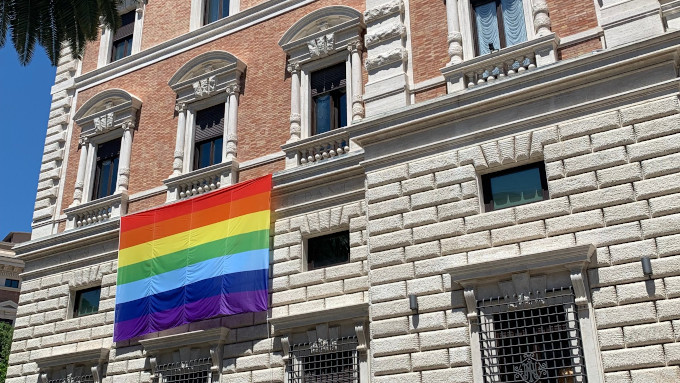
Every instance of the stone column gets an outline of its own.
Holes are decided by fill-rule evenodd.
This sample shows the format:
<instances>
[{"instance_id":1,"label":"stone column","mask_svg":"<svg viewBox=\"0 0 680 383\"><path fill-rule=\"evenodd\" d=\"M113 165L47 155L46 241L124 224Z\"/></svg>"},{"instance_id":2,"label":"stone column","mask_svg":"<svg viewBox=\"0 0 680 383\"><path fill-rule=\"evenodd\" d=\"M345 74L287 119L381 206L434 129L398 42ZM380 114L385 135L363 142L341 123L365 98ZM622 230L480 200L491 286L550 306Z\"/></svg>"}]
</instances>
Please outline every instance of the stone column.
<instances>
[{"instance_id":1,"label":"stone column","mask_svg":"<svg viewBox=\"0 0 680 383\"><path fill-rule=\"evenodd\" d=\"M89 139L85 137L81 137L79 141L80 149L80 157L78 165L77 178L76 180L72 206L78 206L82 201L83 195L84 181L87 162L88 154L89 143Z\"/></svg>"},{"instance_id":2,"label":"stone column","mask_svg":"<svg viewBox=\"0 0 680 383\"><path fill-rule=\"evenodd\" d=\"M463 61L462 34L460 30L460 24L458 10L458 0L446 0L447 25L448 33L448 53L450 57L449 65L457 64Z\"/></svg>"},{"instance_id":3,"label":"stone column","mask_svg":"<svg viewBox=\"0 0 680 383\"><path fill-rule=\"evenodd\" d=\"M549 16L548 8L547 4L545 0L533 0L533 14L535 31L537 37L545 36L551 33L551 22Z\"/></svg>"},{"instance_id":4,"label":"stone column","mask_svg":"<svg viewBox=\"0 0 680 383\"><path fill-rule=\"evenodd\" d=\"M300 96L301 98L300 89L300 68L299 63L289 63L287 69L291 74L291 103L290 126L290 138L288 142L298 141L301 137L301 131Z\"/></svg>"},{"instance_id":5,"label":"stone column","mask_svg":"<svg viewBox=\"0 0 680 383\"><path fill-rule=\"evenodd\" d=\"M222 162L233 161L237 156L237 128L238 98L240 91L240 85L233 85L228 87L227 88L228 100L226 104L228 110L225 114L225 120L226 124L223 135L224 147Z\"/></svg>"},{"instance_id":6,"label":"stone column","mask_svg":"<svg viewBox=\"0 0 680 383\"><path fill-rule=\"evenodd\" d=\"M358 121L364 118L364 110L362 92L363 94L361 63L361 58L362 44L360 40L349 44L348 48L351 53L351 73L352 77L351 81L352 87L352 121Z\"/></svg>"},{"instance_id":7,"label":"stone column","mask_svg":"<svg viewBox=\"0 0 680 383\"><path fill-rule=\"evenodd\" d=\"M183 170L183 163L185 147L186 115L186 103L178 103L175 108L178 113L178 123L176 135L176 144L174 154L173 168L173 172L170 177L173 177L181 175Z\"/></svg>"},{"instance_id":8,"label":"stone column","mask_svg":"<svg viewBox=\"0 0 680 383\"><path fill-rule=\"evenodd\" d=\"M121 192L128 190L130 171L130 162L132 138L134 125L133 121L125 121L122 126L123 131L123 135L121 139L121 148L119 158L117 190Z\"/></svg>"},{"instance_id":9,"label":"stone column","mask_svg":"<svg viewBox=\"0 0 680 383\"><path fill-rule=\"evenodd\" d=\"M97 68L102 67L108 64L109 59L109 55L112 48L112 41L113 35L111 29L107 27L104 23L103 17L100 17L100 26L99 26L101 33L100 39L100 43L98 55Z\"/></svg>"},{"instance_id":10,"label":"stone column","mask_svg":"<svg viewBox=\"0 0 680 383\"><path fill-rule=\"evenodd\" d=\"M133 33L133 39L132 43L131 54L137 53L141 50L141 46L143 25L143 21L144 11L147 0L136 0L136 18Z\"/></svg>"}]
</instances>

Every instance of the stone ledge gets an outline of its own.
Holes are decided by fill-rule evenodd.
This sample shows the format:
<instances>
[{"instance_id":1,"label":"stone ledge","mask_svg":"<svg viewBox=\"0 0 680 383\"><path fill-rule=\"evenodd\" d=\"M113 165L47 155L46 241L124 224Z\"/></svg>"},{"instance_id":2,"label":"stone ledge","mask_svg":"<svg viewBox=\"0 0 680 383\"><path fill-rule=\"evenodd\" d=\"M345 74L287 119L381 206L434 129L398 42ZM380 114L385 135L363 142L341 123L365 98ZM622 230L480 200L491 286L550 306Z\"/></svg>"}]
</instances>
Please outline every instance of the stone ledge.
<instances>
[{"instance_id":1,"label":"stone ledge","mask_svg":"<svg viewBox=\"0 0 680 383\"><path fill-rule=\"evenodd\" d=\"M139 341L147 352L151 352L152 353L159 350L177 348L189 345L206 344L214 345L223 344L230 330L229 328L223 327L219 327L213 329L192 331L183 333L146 339L142 339Z\"/></svg>"},{"instance_id":2,"label":"stone ledge","mask_svg":"<svg viewBox=\"0 0 680 383\"><path fill-rule=\"evenodd\" d=\"M368 317L368 313L369 303L359 303L359 304L303 313L295 315L288 315L284 317L274 318L270 318L269 322L273 327L272 336L280 335L291 329L299 328L326 322L335 322L357 318Z\"/></svg>"},{"instance_id":3,"label":"stone ledge","mask_svg":"<svg viewBox=\"0 0 680 383\"><path fill-rule=\"evenodd\" d=\"M37 363L40 369L77 363L90 362L94 362L99 363L108 360L109 348L96 348L93 349L49 356L33 358L33 361Z\"/></svg>"}]
</instances>

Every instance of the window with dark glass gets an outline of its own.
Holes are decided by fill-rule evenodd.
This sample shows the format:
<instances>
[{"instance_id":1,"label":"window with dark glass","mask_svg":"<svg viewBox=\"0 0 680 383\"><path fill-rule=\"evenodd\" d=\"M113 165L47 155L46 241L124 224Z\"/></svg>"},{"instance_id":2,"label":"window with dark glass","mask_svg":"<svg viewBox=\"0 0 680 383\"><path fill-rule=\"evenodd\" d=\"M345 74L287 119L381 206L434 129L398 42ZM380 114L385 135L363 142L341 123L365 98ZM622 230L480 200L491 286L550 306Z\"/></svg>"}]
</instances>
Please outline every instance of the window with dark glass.
<instances>
[{"instance_id":1,"label":"window with dark glass","mask_svg":"<svg viewBox=\"0 0 680 383\"><path fill-rule=\"evenodd\" d=\"M358 342L356 337L352 336L324 342L293 344L290 351L292 357L286 367L289 383L359 383L360 367L357 348Z\"/></svg>"},{"instance_id":2,"label":"window with dark glass","mask_svg":"<svg viewBox=\"0 0 680 383\"><path fill-rule=\"evenodd\" d=\"M19 280L11 279L5 279L5 287L18 288L19 286Z\"/></svg>"},{"instance_id":3,"label":"window with dark glass","mask_svg":"<svg viewBox=\"0 0 680 383\"><path fill-rule=\"evenodd\" d=\"M111 58L111 62L121 59L130 55L132 50L132 44L136 12L134 10L121 15L121 25L113 36L113 45Z\"/></svg>"},{"instance_id":4,"label":"window with dark glass","mask_svg":"<svg viewBox=\"0 0 680 383\"><path fill-rule=\"evenodd\" d=\"M205 0L204 24L208 24L229 16L230 0Z\"/></svg>"},{"instance_id":5,"label":"window with dark glass","mask_svg":"<svg viewBox=\"0 0 680 383\"><path fill-rule=\"evenodd\" d=\"M482 55L523 42L527 40L527 35L522 0L480 0L472 2L473 20L473 24L475 27L475 37L477 54Z\"/></svg>"},{"instance_id":6,"label":"window with dark glass","mask_svg":"<svg viewBox=\"0 0 680 383\"><path fill-rule=\"evenodd\" d=\"M312 101L312 135L324 133L347 125L347 117L346 78L346 64L345 62L320 70L311 73L311 77L310 81Z\"/></svg>"},{"instance_id":7,"label":"window with dark glass","mask_svg":"<svg viewBox=\"0 0 680 383\"><path fill-rule=\"evenodd\" d=\"M538 201L548 199L548 190L544 164L540 162L506 170L499 172L487 174L482 176L482 186L485 208L486 211L496 210Z\"/></svg>"},{"instance_id":8,"label":"window with dark glass","mask_svg":"<svg viewBox=\"0 0 680 383\"><path fill-rule=\"evenodd\" d=\"M98 312L99 305L101 288L99 287L92 287L94 288L85 289L76 291L75 296L74 308L73 315L74 318L91 314Z\"/></svg>"},{"instance_id":9,"label":"window with dark glass","mask_svg":"<svg viewBox=\"0 0 680 383\"><path fill-rule=\"evenodd\" d=\"M349 230L317 237L307 239L307 254L308 270L320 268L349 262Z\"/></svg>"},{"instance_id":10,"label":"window with dark glass","mask_svg":"<svg viewBox=\"0 0 680 383\"><path fill-rule=\"evenodd\" d=\"M93 187L92 200L102 198L114 194L116 189L117 178L120 150L121 138L97 145L97 154Z\"/></svg>"},{"instance_id":11,"label":"window with dark glass","mask_svg":"<svg viewBox=\"0 0 680 383\"><path fill-rule=\"evenodd\" d=\"M196 121L194 141L195 142L194 155L194 164L193 169L195 170L220 163L222 159L223 133L224 125L224 104L219 104L212 107L201 110L196 113Z\"/></svg>"}]
</instances>

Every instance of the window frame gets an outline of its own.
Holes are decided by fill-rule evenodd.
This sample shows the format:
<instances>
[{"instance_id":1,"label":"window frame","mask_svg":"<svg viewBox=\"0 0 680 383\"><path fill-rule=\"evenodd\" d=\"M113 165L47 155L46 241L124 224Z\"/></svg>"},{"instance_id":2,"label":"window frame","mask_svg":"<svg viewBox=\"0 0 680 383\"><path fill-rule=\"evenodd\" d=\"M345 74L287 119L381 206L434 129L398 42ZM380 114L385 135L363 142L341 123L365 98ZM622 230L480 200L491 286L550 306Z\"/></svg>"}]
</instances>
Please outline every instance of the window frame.
<instances>
[{"instance_id":1,"label":"window frame","mask_svg":"<svg viewBox=\"0 0 680 383\"><path fill-rule=\"evenodd\" d=\"M310 99L311 105L309 106L311 115L310 116L310 136L326 133L326 132L318 133L317 130L316 118L317 109L315 101L315 98L329 93L331 102L330 109L331 107L330 127L328 132L348 126L348 124L351 119L351 111L347 109L351 107L351 101L347 96L348 92L347 69L347 65L345 68L345 83L344 87L339 87L314 95L311 94L311 79L315 72L319 72L337 65L341 65L343 63L337 63L324 68L318 69L309 73L310 85ZM340 102L335 109L333 93L343 90L345 95L345 125L341 126L342 117L341 112L342 108ZM337 109L337 113L333 110Z\"/></svg>"},{"instance_id":2,"label":"window frame","mask_svg":"<svg viewBox=\"0 0 680 383\"><path fill-rule=\"evenodd\" d=\"M304 258L303 267L304 271L309 271L323 269L336 266L343 265L351 263L351 247L349 239L350 235L349 229L345 229L343 230L338 230L330 232L321 233L317 235L308 237L304 239ZM310 255L310 246L309 241L317 239L323 237L330 236L347 232L348 245L347 250L347 261L329 264L317 267L314 267L310 260L309 253Z\"/></svg>"},{"instance_id":3,"label":"window frame","mask_svg":"<svg viewBox=\"0 0 680 383\"><path fill-rule=\"evenodd\" d=\"M191 173L206 168L195 168L196 154L196 149L195 134L197 113L205 109L220 105L227 109L228 95L224 92L219 92L209 97L189 103L186 107L186 128L184 150L183 174ZM227 114L225 109L225 121L223 127L223 139L227 128ZM222 162L224 162L224 148L226 144L223 140L222 147Z\"/></svg>"},{"instance_id":4,"label":"window frame","mask_svg":"<svg viewBox=\"0 0 680 383\"><path fill-rule=\"evenodd\" d=\"M544 161L540 161L511 167L498 171L485 173L480 175L480 188L481 195L480 202L485 212L497 211L538 202L545 201L550 199L547 178ZM494 208L493 200L491 196L491 178L506 175L534 168L538 168L542 189L542 195L543 199L539 201L533 201L517 205L515 205L499 208Z\"/></svg>"},{"instance_id":5,"label":"window frame","mask_svg":"<svg viewBox=\"0 0 680 383\"><path fill-rule=\"evenodd\" d=\"M20 286L20 280L8 278L5 279L4 287L13 288L19 288ZM10 282L16 282L16 284L16 286L11 286L15 283L10 283L10 285L8 285L8 282L12 281Z\"/></svg>"},{"instance_id":6,"label":"window frame","mask_svg":"<svg viewBox=\"0 0 680 383\"><path fill-rule=\"evenodd\" d=\"M123 144L122 140L124 132L123 129L115 129L107 133L91 137L88 143L89 146L85 181L83 187L83 203L98 200L93 198L93 192L95 188L95 179L97 163L97 153L99 145L115 140L121 140L121 152ZM121 169L120 164L121 156L119 152L119 164L113 194L108 196L115 195L118 191L118 187Z\"/></svg>"},{"instance_id":7,"label":"window frame","mask_svg":"<svg viewBox=\"0 0 680 383\"><path fill-rule=\"evenodd\" d=\"M76 290L73 291L73 303L71 307L70 314L71 318L78 318L96 314L99 312L99 308L101 303L101 289L102 289L101 285L96 285L98 286L93 286ZM99 299L97 302L97 308L95 312L84 314L78 314L79 304L79 297L84 293L89 292L99 290Z\"/></svg>"},{"instance_id":8,"label":"window frame","mask_svg":"<svg viewBox=\"0 0 680 383\"><path fill-rule=\"evenodd\" d=\"M190 21L189 30L193 31L200 28L210 26L221 25L219 22L240 12L240 0L230 0L229 7L229 11L227 15L211 23L206 23L206 11L208 0L191 0Z\"/></svg>"},{"instance_id":9,"label":"window frame","mask_svg":"<svg viewBox=\"0 0 680 383\"><path fill-rule=\"evenodd\" d=\"M95 155L92 178L90 196L90 200L93 201L101 198L105 198L114 194L117 192L119 168L120 164L120 155L122 143L122 136L119 138L114 138L110 140L96 144L95 147ZM101 176L101 172L100 168L102 164L101 163L107 160L117 160L119 163L111 167L109 171L108 182L108 188L110 188L110 192L103 196L95 196L100 193L99 186ZM99 156L100 146L113 142L114 141L118 141L118 150L117 155L101 159Z\"/></svg>"},{"instance_id":10,"label":"window frame","mask_svg":"<svg viewBox=\"0 0 680 383\"><path fill-rule=\"evenodd\" d=\"M118 9L118 14L121 15L131 12L135 12L134 19L134 25L132 34L132 38L130 42L130 54L114 61L114 43L123 40L123 38L113 41L113 31L104 24L100 24L100 33L99 50L97 64L97 69L138 53L141 49L143 26L145 11L147 0L141 0L133 1L125 0ZM124 38L127 39L129 35Z\"/></svg>"},{"instance_id":11,"label":"window frame","mask_svg":"<svg viewBox=\"0 0 680 383\"><path fill-rule=\"evenodd\" d=\"M499 33L499 38L500 46L498 50L502 49L507 47L505 39L504 23L502 15L501 0L471 0L470 8L472 21L473 25L473 42L475 49L476 56L480 56L479 47L479 33L476 27L476 14L475 7L483 5L489 3L496 3L496 7L497 25Z\"/></svg>"},{"instance_id":12,"label":"window frame","mask_svg":"<svg viewBox=\"0 0 680 383\"><path fill-rule=\"evenodd\" d=\"M224 10L223 4L224 0L216 0L219 2L218 7L218 15L219 15L217 19L213 21L208 21L209 11L209 7L211 0L204 0L203 11L203 15L202 17L204 26L218 21L232 15L231 10L231 2L235 0L229 0L229 8L226 15L224 15Z\"/></svg>"}]
</instances>

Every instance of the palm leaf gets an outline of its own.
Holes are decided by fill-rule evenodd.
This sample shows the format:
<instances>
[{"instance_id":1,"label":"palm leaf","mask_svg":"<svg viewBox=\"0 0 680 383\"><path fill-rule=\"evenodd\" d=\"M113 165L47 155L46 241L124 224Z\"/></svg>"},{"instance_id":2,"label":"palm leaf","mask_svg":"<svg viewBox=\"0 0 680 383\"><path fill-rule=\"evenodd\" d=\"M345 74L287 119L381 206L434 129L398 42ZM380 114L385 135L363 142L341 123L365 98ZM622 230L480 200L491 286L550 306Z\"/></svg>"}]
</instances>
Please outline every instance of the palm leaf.
<instances>
[{"instance_id":1,"label":"palm leaf","mask_svg":"<svg viewBox=\"0 0 680 383\"><path fill-rule=\"evenodd\" d=\"M14 8L14 15L10 25L12 30L11 37L19 57L19 61L21 65L27 65L31 60L34 50L35 44L39 36L40 24L38 11L41 0L22 0L13 2Z\"/></svg>"},{"instance_id":2,"label":"palm leaf","mask_svg":"<svg viewBox=\"0 0 680 383\"><path fill-rule=\"evenodd\" d=\"M13 11L12 0L0 0L0 47L3 47L6 41L6 37L9 29L10 21L13 15Z\"/></svg>"}]
</instances>

